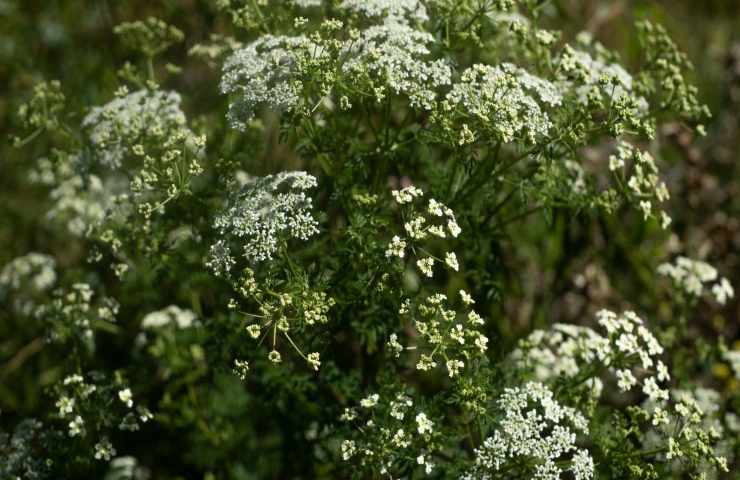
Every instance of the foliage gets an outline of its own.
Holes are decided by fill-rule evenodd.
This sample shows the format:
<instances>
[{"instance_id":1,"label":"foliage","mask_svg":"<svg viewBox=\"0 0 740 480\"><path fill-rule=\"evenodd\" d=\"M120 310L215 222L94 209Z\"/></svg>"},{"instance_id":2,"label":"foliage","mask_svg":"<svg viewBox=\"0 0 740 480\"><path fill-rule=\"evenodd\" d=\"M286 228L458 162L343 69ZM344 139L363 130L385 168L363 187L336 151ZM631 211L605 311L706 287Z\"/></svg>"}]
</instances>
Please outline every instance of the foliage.
<instances>
[{"instance_id":1,"label":"foliage","mask_svg":"<svg viewBox=\"0 0 740 480\"><path fill-rule=\"evenodd\" d=\"M634 53L609 48L561 14L562 2L519 0L289 0L220 0L179 17L176 6L164 18L126 19L110 29L116 50L97 68L91 52L67 52L89 61L85 87L51 79L38 82L12 103L14 177L28 190L41 219L32 229L17 226L20 249L0 270L1 320L24 328L9 331L0 376L30 387L29 404L0 387L0 476L11 478L499 478L725 478L736 469L740 443L737 388L724 388L715 379L738 382L738 350L700 326L707 310L717 318L735 302L731 271L699 259L702 251L668 247L672 229L690 232L692 216L671 202L673 161L664 144L672 137L706 136L712 118L691 78L692 64L662 26L645 18L634 24ZM25 19L20 5L0 3L18 23ZM552 278L576 278L551 294ZM37 229L51 241L20 241ZM604 296L579 293L609 283ZM576 299L582 305L577 314L562 314ZM729 371L712 379L711 367ZM573 269L590 254L581 274Z\"/></svg>"}]
</instances>

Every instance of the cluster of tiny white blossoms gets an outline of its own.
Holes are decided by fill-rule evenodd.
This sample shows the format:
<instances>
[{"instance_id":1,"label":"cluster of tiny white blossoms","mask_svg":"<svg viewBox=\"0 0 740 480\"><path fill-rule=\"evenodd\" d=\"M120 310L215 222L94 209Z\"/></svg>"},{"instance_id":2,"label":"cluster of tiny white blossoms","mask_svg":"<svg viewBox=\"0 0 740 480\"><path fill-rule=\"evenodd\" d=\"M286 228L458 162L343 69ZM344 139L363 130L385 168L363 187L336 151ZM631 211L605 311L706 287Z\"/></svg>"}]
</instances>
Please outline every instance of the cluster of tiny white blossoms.
<instances>
[{"instance_id":1,"label":"cluster of tiny white blossoms","mask_svg":"<svg viewBox=\"0 0 740 480\"><path fill-rule=\"evenodd\" d=\"M340 5L340 9L359 14L366 18L373 20L381 20L385 23L393 23L424 22L429 19L426 9L421 1L417 0L343 0Z\"/></svg>"},{"instance_id":2,"label":"cluster of tiny white blossoms","mask_svg":"<svg viewBox=\"0 0 740 480\"><path fill-rule=\"evenodd\" d=\"M429 371L441 364L445 367L450 378L456 377L474 358L484 356L487 349L488 339L480 330L484 323L483 319L470 307L474 300L462 289L460 293L464 311L460 313L447 307L448 300L444 294L433 294L417 304L413 304L409 299L404 302L399 312L400 316L414 326L417 333L415 345L406 348L420 353L415 367L421 371ZM395 334L390 337L387 347L394 356L398 357L405 348L398 342L398 338Z\"/></svg>"},{"instance_id":3,"label":"cluster of tiny white blossoms","mask_svg":"<svg viewBox=\"0 0 740 480\"><path fill-rule=\"evenodd\" d=\"M617 146L617 153L609 157L609 170L617 176L619 182L626 185L629 194L634 197L645 219L655 215L659 215L662 228L667 229L671 223L671 218L663 211L658 208L656 203L664 202L669 199L669 193L665 183L659 180L658 173L658 168L652 156L647 151L641 151L632 145L621 140Z\"/></svg>"},{"instance_id":4,"label":"cluster of tiny white blossoms","mask_svg":"<svg viewBox=\"0 0 740 480\"><path fill-rule=\"evenodd\" d=\"M94 436L100 439L96 448L95 459L107 461L115 454L115 450L104 433L113 427L123 431L136 431L140 429L140 424L147 422L154 417L147 408L141 405L135 405L131 388L85 380L83 376L76 374L68 376L57 386L58 398L55 404L58 418L66 423L68 437L81 437ZM105 418L101 419L96 409L96 405L108 405Z\"/></svg>"},{"instance_id":5,"label":"cluster of tiny white blossoms","mask_svg":"<svg viewBox=\"0 0 740 480\"><path fill-rule=\"evenodd\" d=\"M607 61L603 56L597 54L604 48L597 42L592 42L589 35L582 33L577 37L580 43L597 51L596 59L586 51L574 48L567 44L559 58L559 67L566 78L576 80L579 86L574 89L579 99L583 102L587 101L586 96L596 90L616 102L631 97L633 86L633 78L620 64ZM564 91L571 89L574 85L567 83L560 86ZM639 97L639 105L643 109L647 106L644 98Z\"/></svg>"},{"instance_id":6,"label":"cluster of tiny white blossoms","mask_svg":"<svg viewBox=\"0 0 740 480\"><path fill-rule=\"evenodd\" d=\"M131 93L124 88L118 90L116 99L101 107L94 107L81 124L88 132L97 163L114 174L128 165L123 163L131 158L134 173L128 185L132 200L137 204L138 211L147 219L155 212L161 212L164 205L187 189L192 178L203 172L199 160L205 145L205 138L195 135L186 125L186 118L180 107L181 97L175 92L156 90L141 90ZM130 193L122 188L116 200L126 205ZM78 154L77 161L85 163L85 156Z\"/></svg>"},{"instance_id":7,"label":"cluster of tiny white blossoms","mask_svg":"<svg viewBox=\"0 0 740 480\"><path fill-rule=\"evenodd\" d=\"M56 262L54 258L45 254L32 252L13 259L0 270L0 302L9 300L13 309L18 313L26 315L31 313L36 305L35 298L51 289L57 282Z\"/></svg>"},{"instance_id":8,"label":"cluster of tiny white blossoms","mask_svg":"<svg viewBox=\"0 0 740 480\"><path fill-rule=\"evenodd\" d=\"M68 288L55 290L51 301L37 307L34 312L35 317L49 324L49 338L53 341L64 342L70 340L77 342L81 342L89 348L93 347L93 323L98 322L115 323L120 304L112 298L96 294L90 285L85 283L75 283Z\"/></svg>"},{"instance_id":9,"label":"cluster of tiny white blossoms","mask_svg":"<svg viewBox=\"0 0 740 480\"><path fill-rule=\"evenodd\" d=\"M651 430L642 448L646 451L662 452L669 460L687 455L709 461L722 470L725 460L714 453L714 445L718 438L717 429L707 424L704 414L687 395L678 395L679 391L668 389L671 377L668 367L658 358L663 352L663 348L637 315L629 311L619 315L608 310L597 312L598 323L608 332L605 337L586 327L557 324L549 331L537 330L521 343L513 357L519 365L533 370L536 376L544 382L556 382L563 377L585 383L594 399L598 400L602 390L601 374L610 371L620 392L629 392L638 387L645 400L641 408Z\"/></svg>"},{"instance_id":10,"label":"cluster of tiny white blossoms","mask_svg":"<svg viewBox=\"0 0 740 480\"><path fill-rule=\"evenodd\" d=\"M274 363L279 363L283 360L280 352L276 349L278 336L284 338L292 347L314 370L318 370L321 364L319 352L304 353L291 335L298 331L328 323L328 313L335 304L335 300L324 292L312 290L307 286L299 292L293 294L272 292L269 288L261 288L254 278L254 272L250 269L245 269L237 287L242 300L231 299L228 307L243 315L247 324L246 331L251 338L261 343L269 336L271 340L271 348L267 358ZM255 302L258 306L259 314L242 311L239 306L243 302Z\"/></svg>"},{"instance_id":11,"label":"cluster of tiny white blossoms","mask_svg":"<svg viewBox=\"0 0 740 480\"><path fill-rule=\"evenodd\" d=\"M355 462L359 461L359 465L372 469L375 474L394 477L396 471L401 471L403 466L410 468L418 468L428 475L433 472L435 465L432 459L437 447L436 442L435 423L425 412L415 409L413 399L405 393L401 392L383 398L378 394L372 394L361 400L358 407L346 408L340 419L357 429L352 439L346 439L342 441L340 449L343 460Z\"/></svg>"},{"instance_id":12,"label":"cluster of tiny white blossoms","mask_svg":"<svg viewBox=\"0 0 740 480\"><path fill-rule=\"evenodd\" d=\"M304 172L285 172L253 179L231 196L227 209L215 218L214 227L222 237L211 246L209 258L205 264L217 275L228 274L237 263L236 256L242 256L251 264L270 260L284 242L293 239L307 240L319 232L318 224L312 215L312 199L305 193L317 186L316 178ZM232 250L237 244L240 251Z\"/></svg>"},{"instance_id":13,"label":"cluster of tiny white blossoms","mask_svg":"<svg viewBox=\"0 0 740 480\"><path fill-rule=\"evenodd\" d=\"M532 369L536 378L541 381L553 381L560 377L577 379L589 374L589 381L584 383L596 399L601 395L603 385L600 376L603 371L609 371L614 376L621 391L627 392L637 385L643 384L643 392L651 398L667 398L668 391L657 386L671 379L666 366L658 357L663 353L663 348L637 315L629 310L620 315L608 310L602 310L597 313L598 324L606 330L606 335L602 335L587 327L563 324L556 324L549 330L536 330L520 343L519 347L511 356L521 367ZM641 382L644 373L650 374Z\"/></svg>"},{"instance_id":14,"label":"cluster of tiny white blossoms","mask_svg":"<svg viewBox=\"0 0 740 480\"><path fill-rule=\"evenodd\" d=\"M576 480L588 480L594 477L593 459L587 450L577 445L577 435L588 435L588 421L581 413L572 408L559 404L550 390L541 383L531 382L519 387L507 388L497 401L497 410L500 416L493 435L487 438L480 447L475 450L475 462L470 472L462 476L460 480L488 480L497 477L494 472L505 471L509 475L530 475L534 478L544 480L558 480L571 473Z\"/></svg>"},{"instance_id":15,"label":"cluster of tiny white blossoms","mask_svg":"<svg viewBox=\"0 0 740 480\"><path fill-rule=\"evenodd\" d=\"M545 80L537 78L510 64L494 66L479 64L475 64L463 72L459 81L453 85L452 90L447 94L443 107L457 116L461 128L469 129L466 120L475 126L472 133L482 132L504 143L517 139L532 143L543 137L547 136L552 125L548 115L532 95L537 95L545 104L557 105L561 102L556 89ZM462 131L461 138L466 138ZM465 140L460 143L471 143Z\"/></svg>"},{"instance_id":16,"label":"cluster of tiny white blossoms","mask_svg":"<svg viewBox=\"0 0 740 480\"><path fill-rule=\"evenodd\" d=\"M683 256L678 256L673 263L663 263L658 268L658 273L671 279L676 288L690 297L697 298L701 297L706 287L720 305L724 305L728 299L734 298L734 289L726 277L719 277L717 270L712 266L705 262L691 259Z\"/></svg>"},{"instance_id":17,"label":"cluster of tiny white blossoms","mask_svg":"<svg viewBox=\"0 0 740 480\"><path fill-rule=\"evenodd\" d=\"M186 122L186 118L180 107L181 98L178 92L153 90L141 90L130 93L123 89L117 98L100 107L93 107L82 123L83 128L89 129L89 140L100 154L99 162L106 167L113 170L121 168L123 160L130 152L132 143L143 138L153 137L165 140L172 130L183 127Z\"/></svg>"},{"instance_id":18,"label":"cluster of tiny white blossoms","mask_svg":"<svg viewBox=\"0 0 740 480\"><path fill-rule=\"evenodd\" d=\"M645 449L661 452L661 456L670 462L674 462L676 471L681 471L681 463L703 464L702 470L709 470L707 462L711 465L711 469L728 472L727 458L719 453L719 441L723 435L723 428L718 416L719 407L717 403L719 396L716 391L699 388L692 391L686 390L673 390L668 397L657 400L648 398L642 406L650 420L650 428L646 436Z\"/></svg>"},{"instance_id":19,"label":"cluster of tiny white blossoms","mask_svg":"<svg viewBox=\"0 0 740 480\"><path fill-rule=\"evenodd\" d=\"M25 255L15 258L5 265L0 272L0 289L18 290L25 286L30 286L34 291L41 292L46 291L54 285L57 279L56 268L56 262L53 257L40 253L32 252Z\"/></svg>"},{"instance_id":20,"label":"cluster of tiny white blossoms","mask_svg":"<svg viewBox=\"0 0 740 480\"><path fill-rule=\"evenodd\" d=\"M248 121L254 117L260 107L266 107L277 112L290 111L301 105L303 86L299 77L303 62L325 55L324 49L313 41L303 36L296 37L264 35L245 47L236 50L225 62L220 86L221 92L232 96L232 101L229 106L228 119L233 128L244 129Z\"/></svg>"},{"instance_id":21,"label":"cluster of tiny white blossoms","mask_svg":"<svg viewBox=\"0 0 740 480\"><path fill-rule=\"evenodd\" d=\"M411 107L431 110L436 103L437 91L442 87L451 84L452 70L445 60L425 60L431 54L428 46L434 42L434 37L429 33L415 29L403 23L389 22L382 25L375 25L361 31L358 39L342 52L348 59L343 65L343 71L353 83L366 84L378 102L385 98L388 91L407 96Z\"/></svg>"},{"instance_id":22,"label":"cluster of tiny white blossoms","mask_svg":"<svg viewBox=\"0 0 740 480\"><path fill-rule=\"evenodd\" d=\"M393 190L392 194L395 201L401 208L401 213L404 220L405 235L402 237L397 235L392 238L385 253L386 257L406 258L407 248L418 257L416 264L422 274L427 277L433 277L435 261L445 265L455 271L459 271L459 264L456 254L450 250L443 254L444 258L433 255L422 246L423 241L434 237L444 239L450 237L456 238L461 231L452 210L434 199L430 198L425 209L420 203L424 192L417 187L411 186L400 190Z\"/></svg>"},{"instance_id":23,"label":"cluster of tiny white blossoms","mask_svg":"<svg viewBox=\"0 0 740 480\"><path fill-rule=\"evenodd\" d=\"M152 330L161 328L172 325L179 329L184 329L189 328L197 324L197 316L193 311L181 308L175 305L170 305L164 309L151 312L144 316L141 323L140 328L144 330Z\"/></svg>"},{"instance_id":24,"label":"cluster of tiny white blossoms","mask_svg":"<svg viewBox=\"0 0 740 480\"><path fill-rule=\"evenodd\" d=\"M45 216L54 224L62 225L69 234L78 237L84 236L105 219L106 213L115 197L114 193L122 191L121 179L111 178L102 179L98 175L90 173L83 176L75 171L76 166L81 165L82 161L75 155L53 160L49 158L40 158L28 176L31 182L43 185L50 189L49 198L51 205Z\"/></svg>"}]
</instances>

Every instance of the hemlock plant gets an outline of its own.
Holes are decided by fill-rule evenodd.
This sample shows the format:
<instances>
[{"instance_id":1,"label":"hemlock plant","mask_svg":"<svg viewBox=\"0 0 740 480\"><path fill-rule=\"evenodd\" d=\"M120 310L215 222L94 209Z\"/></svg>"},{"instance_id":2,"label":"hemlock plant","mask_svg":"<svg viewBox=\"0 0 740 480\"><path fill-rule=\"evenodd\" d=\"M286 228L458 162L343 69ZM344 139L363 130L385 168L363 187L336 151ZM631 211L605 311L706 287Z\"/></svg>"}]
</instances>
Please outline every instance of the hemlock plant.
<instances>
[{"instance_id":1,"label":"hemlock plant","mask_svg":"<svg viewBox=\"0 0 740 480\"><path fill-rule=\"evenodd\" d=\"M728 400L703 385L676 345L699 301L722 304L735 295L732 286L710 264L681 257L655 268L655 280L675 299L676 326L651 321L651 311L613 310L594 304L595 317L530 329L511 342L501 304L516 293L496 274L496 260L506 253L491 247L491 239L503 238L534 217L546 223L555 210L596 217L634 209L641 222L669 230L672 225L655 133L670 120L701 133L709 113L684 75L692 66L661 27L643 20L634 29L642 47L638 70L628 70L617 55L584 33L571 38L545 27L548 2L504 0L218 0L218 11L238 27L234 38L215 35L189 49L193 59L222 66L219 88L227 103L189 116L189 90L164 87L181 70L160 58L187 36L156 18L123 24L114 30L137 60L118 71L121 84L101 105L73 113L59 81L39 84L17 113L26 129L14 143L21 149L47 134L55 146L29 168L29 182L46 187L49 228L86 246L87 263L68 267L45 253L28 253L0 270L0 299L11 314L37 323L45 341L63 354L44 418L25 419L0 439L0 478L195 478L290 478L623 479L718 478L735 468L739 423ZM136 450L137 434L158 439L149 451ZM114 362L100 360L111 344L120 355ZM184 452L167 448L168 438L187 446ZM719 349L736 366L736 352Z\"/></svg>"}]
</instances>

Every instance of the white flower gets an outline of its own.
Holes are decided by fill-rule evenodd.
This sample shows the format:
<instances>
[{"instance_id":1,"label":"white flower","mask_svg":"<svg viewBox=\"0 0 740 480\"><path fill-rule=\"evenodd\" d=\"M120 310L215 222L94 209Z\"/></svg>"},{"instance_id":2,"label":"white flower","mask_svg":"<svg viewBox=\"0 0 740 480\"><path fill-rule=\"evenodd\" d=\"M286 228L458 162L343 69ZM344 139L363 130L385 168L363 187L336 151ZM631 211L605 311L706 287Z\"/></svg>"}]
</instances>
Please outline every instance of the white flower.
<instances>
[{"instance_id":1,"label":"white flower","mask_svg":"<svg viewBox=\"0 0 740 480\"><path fill-rule=\"evenodd\" d=\"M375 393L377 394L372 394L365 398L360 401L360 405L364 408L371 408L377 405L377 404L379 400L379 394Z\"/></svg>"},{"instance_id":2,"label":"white flower","mask_svg":"<svg viewBox=\"0 0 740 480\"><path fill-rule=\"evenodd\" d=\"M448 220L447 225L448 229L453 237L457 238L460 233L461 233L461 229L454 218L452 218Z\"/></svg>"},{"instance_id":3,"label":"white flower","mask_svg":"<svg viewBox=\"0 0 740 480\"><path fill-rule=\"evenodd\" d=\"M485 322L481 316L476 312L472 310L471 310L468 315L468 320L471 324L481 326L479 325L484 325Z\"/></svg>"},{"instance_id":4,"label":"white flower","mask_svg":"<svg viewBox=\"0 0 740 480\"><path fill-rule=\"evenodd\" d=\"M405 229L410 238L417 240L421 240L427 237L427 231L425 227L426 219L422 216L418 216L413 218L409 221L404 224Z\"/></svg>"},{"instance_id":5,"label":"white flower","mask_svg":"<svg viewBox=\"0 0 740 480\"><path fill-rule=\"evenodd\" d=\"M467 306L469 306L475 303L475 302L470 294L464 290L461 289L459 292L462 302Z\"/></svg>"},{"instance_id":6,"label":"white flower","mask_svg":"<svg viewBox=\"0 0 740 480\"><path fill-rule=\"evenodd\" d=\"M69 429L68 433L70 437L78 436L83 434L84 430L84 420L78 415L71 421L70 421L68 425Z\"/></svg>"},{"instance_id":7,"label":"white flower","mask_svg":"<svg viewBox=\"0 0 740 480\"><path fill-rule=\"evenodd\" d=\"M320 355L317 351L313 353L309 353L307 357L308 361L308 362L312 367L314 370L318 370L320 366L321 362L320 361Z\"/></svg>"},{"instance_id":8,"label":"white flower","mask_svg":"<svg viewBox=\"0 0 740 480\"><path fill-rule=\"evenodd\" d=\"M387 343L388 348L393 354L395 358L398 358L403 350L403 346L398 342L398 337L396 333L389 335L389 340Z\"/></svg>"},{"instance_id":9,"label":"white flower","mask_svg":"<svg viewBox=\"0 0 740 480\"><path fill-rule=\"evenodd\" d=\"M264 35L247 46L237 50L225 61L220 87L222 93L231 95L232 101L229 106L228 119L233 127L244 130L259 108L265 106L278 112L291 111L302 103L300 82L293 81L299 72L301 56L308 56L316 60L325 56L324 50L306 37L302 36L291 37L283 36Z\"/></svg>"},{"instance_id":10,"label":"white flower","mask_svg":"<svg viewBox=\"0 0 740 480\"><path fill-rule=\"evenodd\" d=\"M103 437L94 447L95 451L94 455L95 459L109 461L112 457L116 455L116 450L110 442L107 437Z\"/></svg>"},{"instance_id":11,"label":"white flower","mask_svg":"<svg viewBox=\"0 0 740 480\"><path fill-rule=\"evenodd\" d=\"M428 16L423 3L418 0L343 0L340 5L340 8L353 12L359 13L369 19L383 19L385 23L407 23L411 20L415 22L423 22L428 20Z\"/></svg>"},{"instance_id":12,"label":"white flower","mask_svg":"<svg viewBox=\"0 0 740 480\"><path fill-rule=\"evenodd\" d=\"M666 382L670 380L670 377L667 366L661 361L659 360L657 363L657 377L658 381L662 382Z\"/></svg>"},{"instance_id":13,"label":"white flower","mask_svg":"<svg viewBox=\"0 0 740 480\"><path fill-rule=\"evenodd\" d=\"M275 350L273 350L269 352L268 357L269 360L274 363L280 363L281 361L281 356L279 352Z\"/></svg>"},{"instance_id":14,"label":"white flower","mask_svg":"<svg viewBox=\"0 0 740 480\"><path fill-rule=\"evenodd\" d=\"M170 305L167 308L149 313L143 319L141 323L141 328L147 330L153 330L168 325L173 324L178 328L182 329L189 328L195 324L197 317L195 313L189 310L179 308L178 306Z\"/></svg>"},{"instance_id":15,"label":"white flower","mask_svg":"<svg viewBox=\"0 0 740 480\"><path fill-rule=\"evenodd\" d=\"M401 448L405 448L409 446L410 442L405 433L404 430L399 428L394 435L391 441L393 445Z\"/></svg>"},{"instance_id":16,"label":"white flower","mask_svg":"<svg viewBox=\"0 0 740 480\"><path fill-rule=\"evenodd\" d=\"M459 269L459 266L457 258L455 253L453 252L447 252L445 260L446 265L450 268L456 271L460 270Z\"/></svg>"},{"instance_id":17,"label":"white flower","mask_svg":"<svg viewBox=\"0 0 740 480\"><path fill-rule=\"evenodd\" d=\"M609 170L613 172L624 167L625 166L625 162L623 156L611 155L609 157Z\"/></svg>"},{"instance_id":18,"label":"white flower","mask_svg":"<svg viewBox=\"0 0 740 480\"><path fill-rule=\"evenodd\" d=\"M212 245L206 265L217 275L225 274L235 265L237 255L244 256L250 263L257 263L272 259L281 240L298 239L305 241L319 232L318 224L312 215L312 200L305 192L318 186L316 178L304 172L284 172L255 179L231 195L228 208L215 218L214 227L222 237ZM240 252L232 252L232 244L240 249Z\"/></svg>"},{"instance_id":19,"label":"white flower","mask_svg":"<svg viewBox=\"0 0 740 480\"><path fill-rule=\"evenodd\" d=\"M586 450L580 448L573 457L571 469L576 480L591 480L594 476L594 466L593 459Z\"/></svg>"},{"instance_id":20,"label":"white flower","mask_svg":"<svg viewBox=\"0 0 740 480\"><path fill-rule=\"evenodd\" d=\"M132 139L140 139L166 132L174 128L182 127L186 123L186 118L180 107L181 97L177 92L143 89L114 99L102 107L94 107L83 120L82 125L89 133L90 142L98 151L98 157L103 166L112 169L120 168L129 148L127 144Z\"/></svg>"},{"instance_id":21,"label":"white flower","mask_svg":"<svg viewBox=\"0 0 740 480\"><path fill-rule=\"evenodd\" d=\"M588 479L592 477L593 466L590 456L585 450L578 451L576 444L576 432L587 433L588 422L584 416L572 408L560 405L555 399L551 391L541 383L530 382L521 387L507 388L496 403L501 414L497 429L475 451L475 463L472 471L466 478L483 480L490 478L489 471L506 470L506 465L532 461L538 465L533 478L552 479L559 479L562 471L558 464L562 457L574 451L572 469L575 476L580 479Z\"/></svg>"},{"instance_id":22,"label":"white flower","mask_svg":"<svg viewBox=\"0 0 740 480\"><path fill-rule=\"evenodd\" d=\"M649 377L644 381L643 386L643 392L649 397L651 401L668 400L668 391L659 388L656 382L655 377Z\"/></svg>"},{"instance_id":23,"label":"white flower","mask_svg":"<svg viewBox=\"0 0 740 480\"><path fill-rule=\"evenodd\" d=\"M440 217L444 216L445 206L436 200L431 198L428 205L428 213L435 216Z\"/></svg>"},{"instance_id":24,"label":"white flower","mask_svg":"<svg viewBox=\"0 0 740 480\"><path fill-rule=\"evenodd\" d=\"M341 451L343 460L348 461L356 452L356 443L352 440L344 440L341 444Z\"/></svg>"},{"instance_id":25,"label":"white flower","mask_svg":"<svg viewBox=\"0 0 740 480\"><path fill-rule=\"evenodd\" d=\"M123 402L130 409L133 405L132 397L132 393L129 388L125 388L125 389L119 391L118 393L118 397L122 403Z\"/></svg>"},{"instance_id":26,"label":"white flower","mask_svg":"<svg viewBox=\"0 0 740 480\"><path fill-rule=\"evenodd\" d=\"M436 236L440 238L446 238L446 233L443 226L439 225L432 225L428 228L427 232L432 235Z\"/></svg>"},{"instance_id":27,"label":"white flower","mask_svg":"<svg viewBox=\"0 0 740 480\"><path fill-rule=\"evenodd\" d=\"M72 413L76 402L74 398L71 398L66 396L63 396L56 402L55 406L59 409L59 413L60 417L64 417L67 415Z\"/></svg>"},{"instance_id":28,"label":"white flower","mask_svg":"<svg viewBox=\"0 0 740 480\"><path fill-rule=\"evenodd\" d=\"M666 229L671 225L672 221L671 217L664 211L661 211L661 218L660 222L661 224L661 228L665 230Z\"/></svg>"},{"instance_id":29,"label":"white flower","mask_svg":"<svg viewBox=\"0 0 740 480\"><path fill-rule=\"evenodd\" d=\"M396 399L390 402L390 416L398 420L403 420L405 417L405 410L413 405L411 398L403 394L399 394Z\"/></svg>"},{"instance_id":30,"label":"white flower","mask_svg":"<svg viewBox=\"0 0 740 480\"><path fill-rule=\"evenodd\" d=\"M260 335L261 331L261 328L259 324L250 324L250 325L246 327L246 329L248 333L253 339L257 339Z\"/></svg>"},{"instance_id":31,"label":"white flower","mask_svg":"<svg viewBox=\"0 0 740 480\"><path fill-rule=\"evenodd\" d=\"M382 101L389 92L407 96L410 107L416 109L431 110L438 100L438 90L451 83L452 70L447 59L429 59L431 53L428 46L435 41L434 35L400 23L387 23L382 25L373 25L361 31L358 39L348 44L343 53L347 59L342 66L342 71L351 82L356 78L361 81L371 80L374 88L376 101Z\"/></svg>"},{"instance_id":32,"label":"white flower","mask_svg":"<svg viewBox=\"0 0 740 480\"><path fill-rule=\"evenodd\" d=\"M669 424L669 418L668 414L665 410L658 406L656 406L653 415L652 423L654 426L665 425Z\"/></svg>"},{"instance_id":33,"label":"white flower","mask_svg":"<svg viewBox=\"0 0 740 480\"><path fill-rule=\"evenodd\" d=\"M427 354L421 354L419 359L416 365L417 370L425 371L429 371L437 365L431 356Z\"/></svg>"},{"instance_id":34,"label":"white flower","mask_svg":"<svg viewBox=\"0 0 740 480\"><path fill-rule=\"evenodd\" d=\"M427 418L426 414L422 412L422 413L417 414L416 419L418 433L423 435L424 434L433 432L433 422Z\"/></svg>"},{"instance_id":35,"label":"white flower","mask_svg":"<svg viewBox=\"0 0 740 480\"><path fill-rule=\"evenodd\" d=\"M449 376L451 378L459 374L459 372L464 366L464 362L460 360L451 359L446 362L446 366L448 370Z\"/></svg>"},{"instance_id":36,"label":"white flower","mask_svg":"<svg viewBox=\"0 0 740 480\"><path fill-rule=\"evenodd\" d=\"M405 241L398 236L394 236L391 241L385 253L386 257L395 256L399 258L404 258L405 254L405 249L407 245Z\"/></svg>"},{"instance_id":37,"label":"white flower","mask_svg":"<svg viewBox=\"0 0 740 480\"><path fill-rule=\"evenodd\" d=\"M481 353L484 353L487 349L488 338L484 335L483 334L479 333L476 338L474 342L474 345L478 348Z\"/></svg>"},{"instance_id":38,"label":"white flower","mask_svg":"<svg viewBox=\"0 0 740 480\"><path fill-rule=\"evenodd\" d=\"M452 340L462 345L465 343L465 338L464 336L465 332L464 327L460 324L455 324L453 328L450 330L449 335Z\"/></svg>"},{"instance_id":39,"label":"white flower","mask_svg":"<svg viewBox=\"0 0 740 480\"><path fill-rule=\"evenodd\" d=\"M637 380L634 376L631 370L621 369L622 370L617 370L616 374L618 381L618 386L621 391L626 392L628 391L637 384Z\"/></svg>"},{"instance_id":40,"label":"white flower","mask_svg":"<svg viewBox=\"0 0 740 480\"><path fill-rule=\"evenodd\" d=\"M394 190L391 192L394 199L398 204L404 204L411 203L414 199L418 197L423 196L423 191L415 186L411 186L398 190Z\"/></svg>"},{"instance_id":41,"label":"white flower","mask_svg":"<svg viewBox=\"0 0 740 480\"><path fill-rule=\"evenodd\" d=\"M670 278L676 287L682 290L687 294L696 297L701 296L704 291L705 284L716 281L718 276L717 270L708 263L680 256L676 258L673 264L667 263L662 264L658 267L657 272L662 275ZM731 286L728 282L720 280L712 289L712 293L714 294L717 301L721 303L734 294Z\"/></svg>"},{"instance_id":42,"label":"white flower","mask_svg":"<svg viewBox=\"0 0 740 480\"><path fill-rule=\"evenodd\" d=\"M19 289L22 284L29 284L37 292L41 292L47 290L55 284L57 278L56 271L56 262L54 258L48 255L33 252L14 259L4 266L0 272L0 287Z\"/></svg>"},{"instance_id":43,"label":"white flower","mask_svg":"<svg viewBox=\"0 0 740 480\"><path fill-rule=\"evenodd\" d=\"M349 422L357 418L357 411L353 408L346 407L344 411L340 417L340 420L345 422Z\"/></svg>"},{"instance_id":44,"label":"white flower","mask_svg":"<svg viewBox=\"0 0 740 480\"><path fill-rule=\"evenodd\" d=\"M715 284L712 288L712 292L715 297L717 301L720 305L724 305L728 299L734 298L734 290L730 283L727 279L723 277L719 282Z\"/></svg>"},{"instance_id":45,"label":"white flower","mask_svg":"<svg viewBox=\"0 0 740 480\"><path fill-rule=\"evenodd\" d=\"M428 277L432 278L433 274L433 269L434 259L431 257L427 257L422 259L417 260L417 265L422 273Z\"/></svg>"},{"instance_id":46,"label":"white flower","mask_svg":"<svg viewBox=\"0 0 740 480\"><path fill-rule=\"evenodd\" d=\"M551 124L548 116L529 92L546 99L548 103L559 103L559 95L555 86L533 76L513 65L505 63L495 66L476 64L464 71L459 82L454 85L451 91L447 94L446 99L466 119L470 118L478 121L504 142L509 142L517 138L531 141L548 134Z\"/></svg>"}]
</instances>

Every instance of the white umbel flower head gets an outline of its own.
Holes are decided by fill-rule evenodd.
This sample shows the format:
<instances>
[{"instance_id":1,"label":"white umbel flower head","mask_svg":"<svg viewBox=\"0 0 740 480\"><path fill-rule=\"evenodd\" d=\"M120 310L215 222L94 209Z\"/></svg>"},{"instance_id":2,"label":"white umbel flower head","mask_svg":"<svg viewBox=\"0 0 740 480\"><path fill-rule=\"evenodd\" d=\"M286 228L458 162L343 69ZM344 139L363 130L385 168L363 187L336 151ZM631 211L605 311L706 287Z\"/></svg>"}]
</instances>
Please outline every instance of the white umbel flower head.
<instances>
[{"instance_id":1,"label":"white umbel flower head","mask_svg":"<svg viewBox=\"0 0 740 480\"><path fill-rule=\"evenodd\" d=\"M417 414L416 418L417 428L418 433L422 435L430 433L433 431L433 422L427 417L425 413L421 412L421 413Z\"/></svg>"},{"instance_id":2,"label":"white umbel flower head","mask_svg":"<svg viewBox=\"0 0 740 480\"><path fill-rule=\"evenodd\" d=\"M236 264L236 255L242 255L252 264L272 259L281 241L292 239L307 240L318 232L318 224L311 214L312 199L305 193L317 186L316 178L304 172L296 172L284 172L255 179L243 187L233 195L227 210L216 218L214 226L223 237L211 246L210 257L206 265L218 275L226 273ZM232 251L232 244L237 244L242 248L240 253Z\"/></svg>"},{"instance_id":3,"label":"white umbel flower head","mask_svg":"<svg viewBox=\"0 0 740 480\"><path fill-rule=\"evenodd\" d=\"M303 56L313 57L323 55L323 50L317 45L304 36L293 37L265 35L245 47L234 52L225 62L220 86L221 92L232 96L232 102L229 106L228 118L232 126L242 130L246 128L247 122L253 118L261 106L280 112L292 110L300 104L300 82L296 81L296 74L300 67L300 61Z\"/></svg>"}]
</instances>

